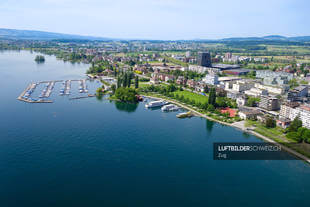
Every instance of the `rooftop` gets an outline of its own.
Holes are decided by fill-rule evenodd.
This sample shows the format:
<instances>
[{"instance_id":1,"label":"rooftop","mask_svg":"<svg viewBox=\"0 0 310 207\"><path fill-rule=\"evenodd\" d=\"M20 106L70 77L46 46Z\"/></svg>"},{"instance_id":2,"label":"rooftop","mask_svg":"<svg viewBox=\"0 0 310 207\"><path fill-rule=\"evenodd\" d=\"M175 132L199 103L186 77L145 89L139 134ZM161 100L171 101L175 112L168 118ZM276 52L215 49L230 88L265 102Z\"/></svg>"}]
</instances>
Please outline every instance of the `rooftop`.
<instances>
[{"instance_id":1,"label":"rooftop","mask_svg":"<svg viewBox=\"0 0 310 207\"><path fill-rule=\"evenodd\" d=\"M223 64L215 64L213 65L212 66L212 67L217 68L224 70L231 69L236 69L241 67L238 65Z\"/></svg>"}]
</instances>

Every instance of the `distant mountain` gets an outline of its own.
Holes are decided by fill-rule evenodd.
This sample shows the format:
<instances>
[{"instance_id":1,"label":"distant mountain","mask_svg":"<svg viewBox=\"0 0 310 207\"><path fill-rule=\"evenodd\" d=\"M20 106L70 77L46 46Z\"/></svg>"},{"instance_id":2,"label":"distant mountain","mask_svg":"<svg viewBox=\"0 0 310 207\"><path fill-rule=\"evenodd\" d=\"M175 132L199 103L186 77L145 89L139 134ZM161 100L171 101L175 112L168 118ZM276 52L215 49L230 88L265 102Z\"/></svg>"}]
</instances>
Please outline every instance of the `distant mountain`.
<instances>
[{"instance_id":1,"label":"distant mountain","mask_svg":"<svg viewBox=\"0 0 310 207\"><path fill-rule=\"evenodd\" d=\"M300 36L296 37L292 37L288 38L289 40L296 41L306 42L310 42L310 36Z\"/></svg>"},{"instance_id":2,"label":"distant mountain","mask_svg":"<svg viewBox=\"0 0 310 207\"><path fill-rule=\"evenodd\" d=\"M86 40L111 40L112 38L95 37L91 36L86 36L76 35L57 33L40 31L28 30L24 30L8 29L0 28L0 38L13 39L29 39L44 40L63 39L67 39Z\"/></svg>"},{"instance_id":3,"label":"distant mountain","mask_svg":"<svg viewBox=\"0 0 310 207\"><path fill-rule=\"evenodd\" d=\"M310 42L310 36L305 36L291 37L287 37L279 35L268 35L270 36L256 37L244 37L226 38L220 40L223 41L291 41L306 42Z\"/></svg>"},{"instance_id":4,"label":"distant mountain","mask_svg":"<svg viewBox=\"0 0 310 207\"><path fill-rule=\"evenodd\" d=\"M100 37L87 36L67 34L49 32L30 30L24 30L8 29L0 28L0 38L11 39L22 39L45 40L57 40L55 39L69 40L119 40L119 39ZM229 42L234 42L257 41L281 41L304 42L310 42L310 36L306 36L288 37L277 35L268 35L270 36L256 37L239 37L227 38L216 40L199 39L191 40L182 40L185 41L203 41L216 42L220 41ZM162 41L160 40L152 40L155 41ZM126 40L125 38L121 40ZM143 39L146 40L148 39Z\"/></svg>"}]
</instances>

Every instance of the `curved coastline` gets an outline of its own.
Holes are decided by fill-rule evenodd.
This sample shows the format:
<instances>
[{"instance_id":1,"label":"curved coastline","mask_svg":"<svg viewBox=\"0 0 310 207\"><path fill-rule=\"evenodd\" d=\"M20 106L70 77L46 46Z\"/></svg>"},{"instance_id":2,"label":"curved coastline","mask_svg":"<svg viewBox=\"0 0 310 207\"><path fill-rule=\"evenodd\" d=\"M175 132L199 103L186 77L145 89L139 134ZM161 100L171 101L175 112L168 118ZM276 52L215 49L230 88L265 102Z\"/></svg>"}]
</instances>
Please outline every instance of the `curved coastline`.
<instances>
[{"instance_id":1,"label":"curved coastline","mask_svg":"<svg viewBox=\"0 0 310 207\"><path fill-rule=\"evenodd\" d=\"M172 103L177 105L185 109L190 111L196 115L202 117L211 121L217 122L224 125L236 128L237 129L244 131L253 135L267 142L279 145L282 148L289 153L299 158L309 164L310 164L310 158L307 157L298 152L291 149L285 146L284 145L273 140L254 131L250 130L248 130L244 127L233 123L232 124L217 120L213 118L199 112L185 105L174 100L169 99L165 97L165 98L146 95L142 95L145 97L155 99L160 99L165 100Z\"/></svg>"}]
</instances>

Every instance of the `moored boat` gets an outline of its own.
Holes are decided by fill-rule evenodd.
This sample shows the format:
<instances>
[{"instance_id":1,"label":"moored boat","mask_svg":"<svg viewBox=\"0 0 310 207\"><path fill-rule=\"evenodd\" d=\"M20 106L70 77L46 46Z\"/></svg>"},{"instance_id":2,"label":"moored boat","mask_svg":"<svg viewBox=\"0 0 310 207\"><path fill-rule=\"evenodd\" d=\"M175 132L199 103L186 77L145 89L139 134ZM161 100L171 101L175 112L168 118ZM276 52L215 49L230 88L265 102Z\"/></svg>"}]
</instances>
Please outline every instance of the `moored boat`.
<instances>
[{"instance_id":1,"label":"moored boat","mask_svg":"<svg viewBox=\"0 0 310 207\"><path fill-rule=\"evenodd\" d=\"M176 117L181 118L183 118L192 117L193 115L189 110L188 112L180 113L176 115Z\"/></svg>"},{"instance_id":2,"label":"moored boat","mask_svg":"<svg viewBox=\"0 0 310 207\"><path fill-rule=\"evenodd\" d=\"M144 106L147 108L149 108L160 107L167 104L168 102L161 100L157 101L154 101L150 102Z\"/></svg>"},{"instance_id":3,"label":"moored boat","mask_svg":"<svg viewBox=\"0 0 310 207\"><path fill-rule=\"evenodd\" d=\"M165 105L162 107L161 108L162 111L175 111L179 110L179 107L173 104L167 104L169 105Z\"/></svg>"}]
</instances>

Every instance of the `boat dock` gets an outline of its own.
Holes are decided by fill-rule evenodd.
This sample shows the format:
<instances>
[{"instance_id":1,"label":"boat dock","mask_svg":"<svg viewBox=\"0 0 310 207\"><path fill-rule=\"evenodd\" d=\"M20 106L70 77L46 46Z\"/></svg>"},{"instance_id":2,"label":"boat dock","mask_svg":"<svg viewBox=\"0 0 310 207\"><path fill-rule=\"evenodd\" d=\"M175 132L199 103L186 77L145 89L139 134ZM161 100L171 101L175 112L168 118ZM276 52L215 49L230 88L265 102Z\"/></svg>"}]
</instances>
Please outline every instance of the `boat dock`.
<instances>
[{"instance_id":1,"label":"boat dock","mask_svg":"<svg viewBox=\"0 0 310 207\"><path fill-rule=\"evenodd\" d=\"M83 96L77 97L69 98L69 100L73 100L87 98L94 97L96 96L92 94L88 94L88 96Z\"/></svg>"},{"instance_id":2,"label":"boat dock","mask_svg":"<svg viewBox=\"0 0 310 207\"><path fill-rule=\"evenodd\" d=\"M46 85L41 94L39 97L40 98L48 98L50 95L54 87L55 83L54 81L49 81L51 82L46 82Z\"/></svg>"},{"instance_id":3,"label":"boat dock","mask_svg":"<svg viewBox=\"0 0 310 207\"><path fill-rule=\"evenodd\" d=\"M87 93L88 92L86 84L86 80L84 79L80 80L79 79L80 84L79 91L81 93Z\"/></svg>"},{"instance_id":4,"label":"boat dock","mask_svg":"<svg viewBox=\"0 0 310 207\"><path fill-rule=\"evenodd\" d=\"M72 80L62 80L46 81L42 81L34 83L30 83L22 93L18 96L18 100L30 103L51 103L54 101L46 99L50 97L50 96L54 88L55 84L59 82L62 83L62 84L59 95L70 95L71 87L71 81L75 81L79 82L79 92L82 93L88 93L88 91L86 83L86 79L76 79ZM33 98L32 94L36 88L39 84L44 84L42 91L38 97L37 98ZM87 94L87 96L82 96L70 98L68 99L71 100L93 97L96 95L91 94Z\"/></svg>"},{"instance_id":5,"label":"boat dock","mask_svg":"<svg viewBox=\"0 0 310 207\"><path fill-rule=\"evenodd\" d=\"M17 99L21 101L27 102L30 103L52 103L52 101L50 100L41 100L43 99L36 100L31 98L30 95L31 95L38 84L39 83L32 83L30 84L29 84L27 88L23 91Z\"/></svg>"}]
</instances>

